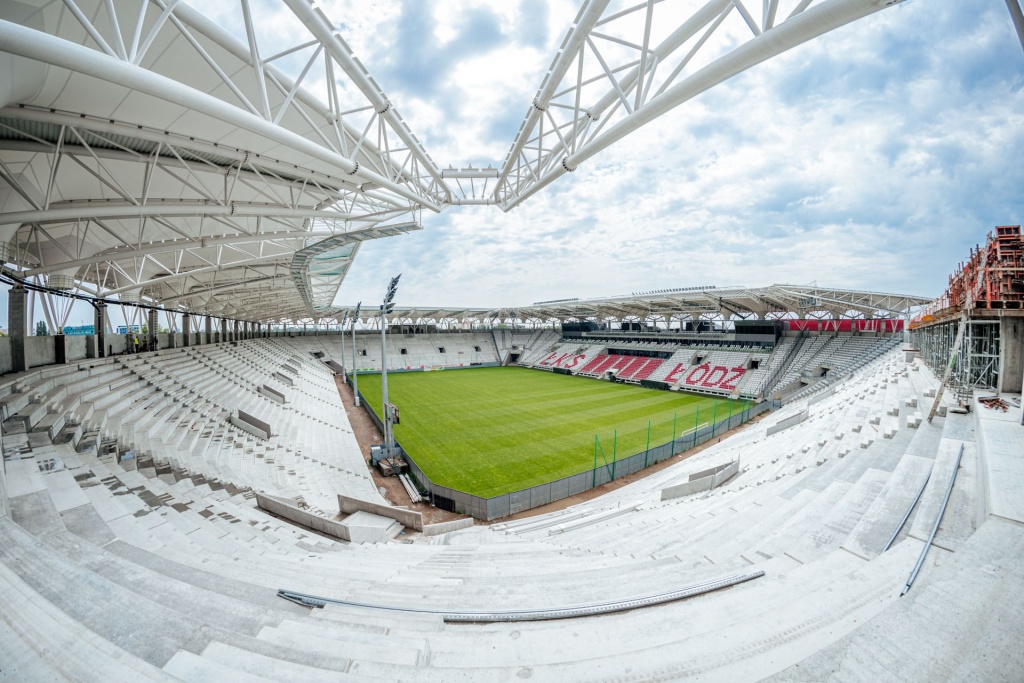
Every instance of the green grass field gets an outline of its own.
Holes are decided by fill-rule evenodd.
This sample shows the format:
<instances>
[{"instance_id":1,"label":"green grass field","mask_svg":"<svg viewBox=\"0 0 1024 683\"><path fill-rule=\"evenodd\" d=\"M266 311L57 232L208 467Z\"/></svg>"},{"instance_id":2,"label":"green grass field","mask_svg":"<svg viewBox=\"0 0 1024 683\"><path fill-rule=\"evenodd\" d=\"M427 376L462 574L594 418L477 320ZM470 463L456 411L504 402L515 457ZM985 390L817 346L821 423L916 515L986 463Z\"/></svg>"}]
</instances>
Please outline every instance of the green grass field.
<instances>
[{"instance_id":1,"label":"green grass field","mask_svg":"<svg viewBox=\"0 0 1024 683\"><path fill-rule=\"evenodd\" d=\"M639 388L634 386L514 367L388 374L389 400L399 406L402 423L395 428L396 438L434 483L488 498L592 469L594 463L595 433L610 463L614 448L619 460L646 449L649 423L651 447L671 441L674 421L677 435L705 423L745 409L750 402ZM359 390L378 414L382 415L380 375L359 375Z\"/></svg>"}]
</instances>

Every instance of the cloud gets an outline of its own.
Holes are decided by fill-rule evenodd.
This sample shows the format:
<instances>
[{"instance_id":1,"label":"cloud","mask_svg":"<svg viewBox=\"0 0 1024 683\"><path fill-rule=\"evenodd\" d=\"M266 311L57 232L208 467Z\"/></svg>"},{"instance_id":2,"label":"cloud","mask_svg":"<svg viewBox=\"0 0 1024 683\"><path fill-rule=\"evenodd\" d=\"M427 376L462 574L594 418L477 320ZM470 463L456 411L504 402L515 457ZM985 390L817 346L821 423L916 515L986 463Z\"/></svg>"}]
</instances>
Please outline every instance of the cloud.
<instances>
[{"instance_id":1,"label":"cloud","mask_svg":"<svg viewBox=\"0 0 1024 683\"><path fill-rule=\"evenodd\" d=\"M912 3L886 10L780 56L709 91L633 133L506 214L487 208L455 209L426 222L427 229L414 240L403 238L367 245L340 295L380 286L376 258L407 268L403 294L409 302L477 306L516 305L549 298L602 296L672 286L817 282L824 285L938 296L957 262L997 224L1020 224L1024 195L1024 167L1018 162L1024 149L1024 58L1004 8ZM477 144L485 148L515 120L520 106L479 113L490 118L487 127L472 121L459 131L485 135Z\"/></svg>"},{"instance_id":2,"label":"cloud","mask_svg":"<svg viewBox=\"0 0 1024 683\"><path fill-rule=\"evenodd\" d=\"M590 159L507 214L494 207L454 207L439 215L424 212L423 232L365 243L339 294L338 303L379 301L390 277L403 271L398 303L441 306L505 306L555 298L605 296L652 289L711 284L761 286L784 281L938 296L956 264L996 225L1024 221L1024 56L1003 3L913 3L893 6L774 58L683 104ZM321 0L319 4L440 166L500 165L580 5L568 0L405 2ZM238 4L207 3L202 10L241 37ZM280 16L281 44L289 44L294 27L278 4L260 2L257 10ZM728 35L733 43L751 34L740 21ZM673 26L658 26L662 38Z\"/></svg>"}]
</instances>

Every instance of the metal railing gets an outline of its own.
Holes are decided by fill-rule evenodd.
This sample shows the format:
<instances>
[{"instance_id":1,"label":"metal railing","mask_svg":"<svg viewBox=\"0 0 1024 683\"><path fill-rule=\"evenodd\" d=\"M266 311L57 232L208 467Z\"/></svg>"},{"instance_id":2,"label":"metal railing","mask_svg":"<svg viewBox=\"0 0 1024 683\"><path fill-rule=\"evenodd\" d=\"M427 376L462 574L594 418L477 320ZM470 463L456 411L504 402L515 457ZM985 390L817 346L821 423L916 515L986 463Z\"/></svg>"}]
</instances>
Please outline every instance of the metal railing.
<instances>
[{"instance_id":1,"label":"metal railing","mask_svg":"<svg viewBox=\"0 0 1024 683\"><path fill-rule=\"evenodd\" d=\"M579 494L638 471L691 449L749 421L754 417L781 405L774 401L764 401L713 423L705 422L670 441L622 458L614 456L610 463L606 461L584 471L552 481L490 497L480 496L438 484L432 481L409 453L396 441L397 450L409 466L409 473L421 492L425 492L431 503L437 507L488 521L514 514ZM381 429L383 423L360 392L359 397L372 421Z\"/></svg>"}]
</instances>

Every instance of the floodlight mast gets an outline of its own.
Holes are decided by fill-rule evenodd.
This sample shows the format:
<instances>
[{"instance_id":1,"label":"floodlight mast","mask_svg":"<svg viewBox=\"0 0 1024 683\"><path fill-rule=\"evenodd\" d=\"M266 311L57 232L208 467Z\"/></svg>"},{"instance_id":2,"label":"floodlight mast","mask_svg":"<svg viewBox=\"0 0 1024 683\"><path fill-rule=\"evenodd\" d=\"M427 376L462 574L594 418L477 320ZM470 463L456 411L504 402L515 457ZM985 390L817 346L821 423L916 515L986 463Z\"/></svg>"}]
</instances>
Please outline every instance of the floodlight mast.
<instances>
[{"instance_id":1,"label":"floodlight mast","mask_svg":"<svg viewBox=\"0 0 1024 683\"><path fill-rule=\"evenodd\" d=\"M356 328L356 324L358 320L361 307L361 301L356 305L352 320L352 351L353 357L351 373L353 382L354 405L358 408L361 404L360 397L358 390L358 378L356 359L356 341L355 336Z\"/></svg>"},{"instance_id":2,"label":"floodlight mast","mask_svg":"<svg viewBox=\"0 0 1024 683\"><path fill-rule=\"evenodd\" d=\"M347 382L347 378L348 372L346 368L344 341L345 335L345 329L348 318L349 312L347 309L343 315L342 321L339 326L339 330L341 339L341 361L343 373L343 381Z\"/></svg>"},{"instance_id":3,"label":"floodlight mast","mask_svg":"<svg viewBox=\"0 0 1024 683\"><path fill-rule=\"evenodd\" d=\"M400 274L391 279L383 301L380 307L381 321L382 364L381 373L382 399L383 422L385 430L384 439L385 458L393 459L393 435L392 414L389 408L387 378L386 322L386 315L392 311L394 307L393 300L397 290L397 285L401 275Z\"/></svg>"}]
</instances>

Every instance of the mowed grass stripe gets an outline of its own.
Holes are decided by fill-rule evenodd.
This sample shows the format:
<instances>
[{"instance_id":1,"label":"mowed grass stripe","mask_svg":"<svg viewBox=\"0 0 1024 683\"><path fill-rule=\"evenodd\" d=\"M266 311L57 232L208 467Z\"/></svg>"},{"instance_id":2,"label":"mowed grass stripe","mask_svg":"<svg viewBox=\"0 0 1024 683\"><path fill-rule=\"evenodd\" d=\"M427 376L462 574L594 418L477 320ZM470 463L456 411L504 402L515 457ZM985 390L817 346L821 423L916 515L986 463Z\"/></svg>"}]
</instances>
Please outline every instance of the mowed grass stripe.
<instances>
[{"instance_id":1,"label":"mowed grass stripe","mask_svg":"<svg viewBox=\"0 0 1024 683\"><path fill-rule=\"evenodd\" d=\"M717 410L718 420L727 417L731 408L736 413L748 406L746 402L662 391L513 367L389 374L389 399L400 407L402 423L396 427L396 438L435 483L483 497L491 497L591 470L593 466L595 433L610 463L616 440L618 460L644 450L651 421L651 446L668 442L672 437L674 414L677 434L693 428L698 418L700 423L711 422ZM359 391L381 415L380 375L362 375Z\"/></svg>"}]
</instances>

